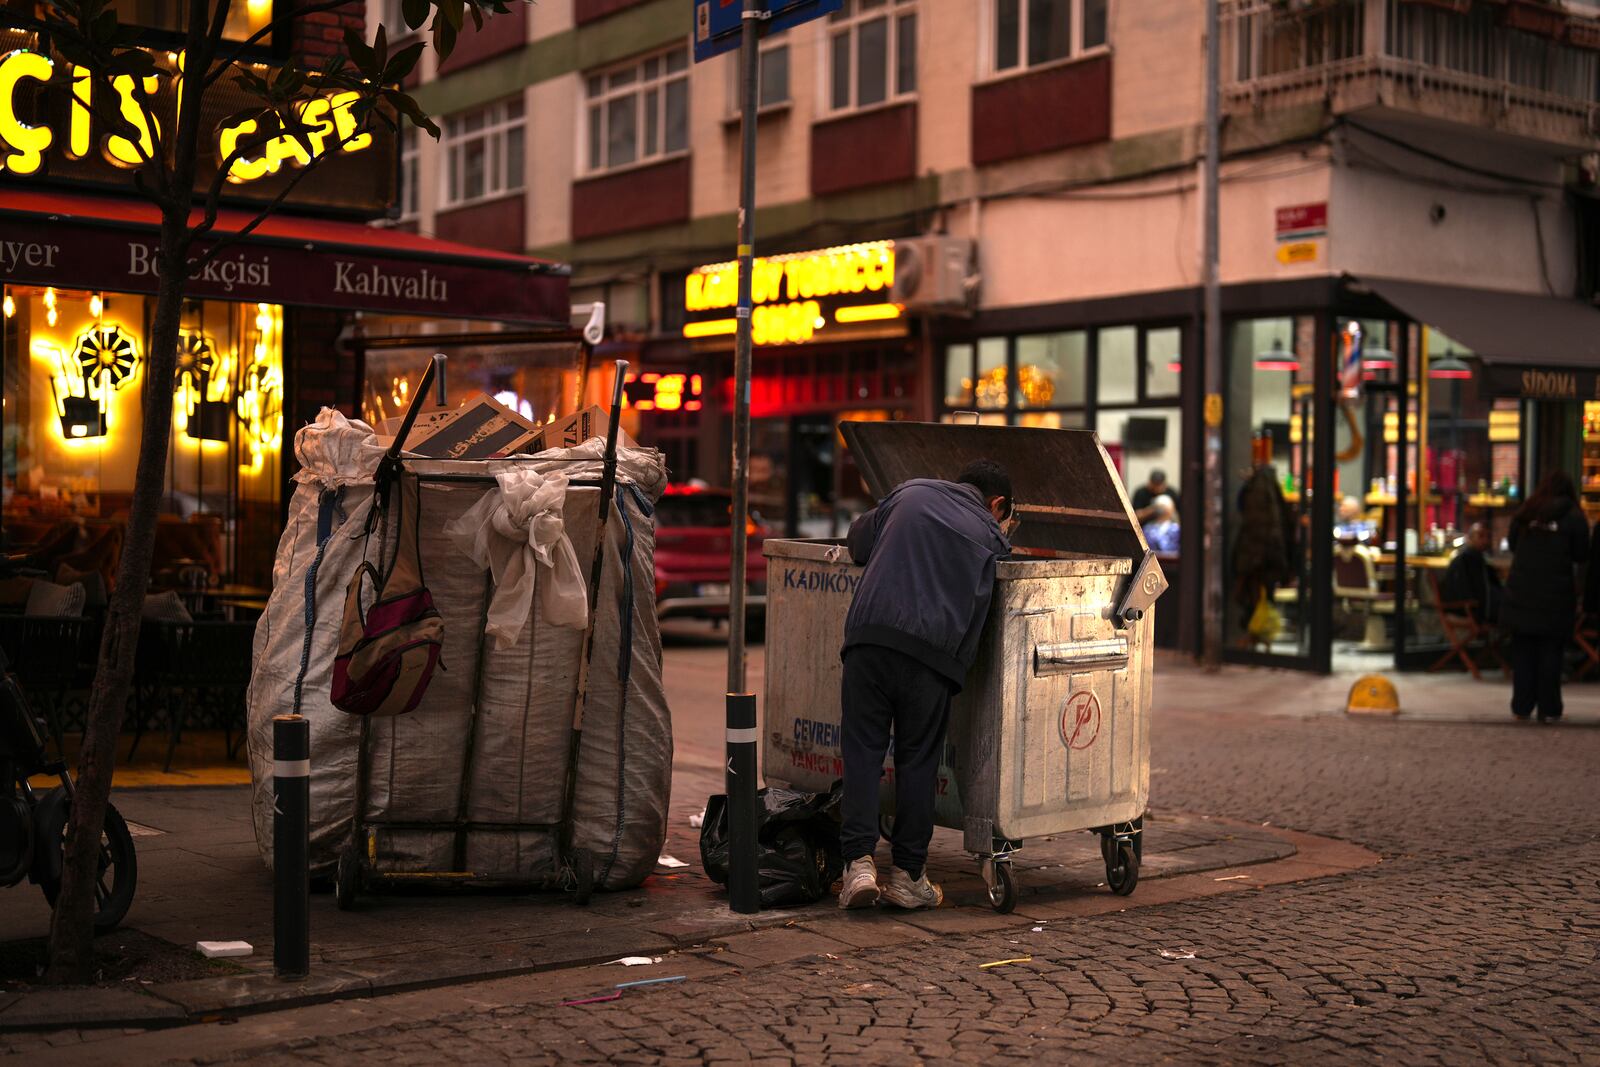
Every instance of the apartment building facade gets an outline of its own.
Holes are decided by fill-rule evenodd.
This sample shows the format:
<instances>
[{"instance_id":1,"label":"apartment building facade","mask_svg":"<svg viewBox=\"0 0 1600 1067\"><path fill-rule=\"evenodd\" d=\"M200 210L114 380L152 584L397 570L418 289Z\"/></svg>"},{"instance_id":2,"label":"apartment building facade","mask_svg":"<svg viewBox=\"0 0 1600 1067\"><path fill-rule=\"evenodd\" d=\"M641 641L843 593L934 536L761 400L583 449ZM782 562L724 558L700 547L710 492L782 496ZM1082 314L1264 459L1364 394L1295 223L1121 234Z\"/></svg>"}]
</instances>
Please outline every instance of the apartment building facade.
<instances>
[{"instance_id":1,"label":"apartment building facade","mask_svg":"<svg viewBox=\"0 0 1600 1067\"><path fill-rule=\"evenodd\" d=\"M1163 639L1192 648L1198 643L1203 422L1200 310L1205 28L1199 0L847 0L840 12L764 42L758 129L756 240L771 283L758 270L753 495L780 530L836 534L868 500L835 428L841 418L951 418L970 410L986 421L1097 429L1133 488L1159 467L1178 489L1183 549L1167 562L1177 587ZM1229 504L1264 466L1294 523L1286 574L1264 585L1232 570L1242 513L1228 507L1229 643L1237 657L1326 670L1335 629L1335 513L1353 500L1386 542L1505 518L1519 488L1549 466L1579 464L1594 386L1600 230L1594 193L1600 137L1600 6L1581 0L1222 0L1221 276L1224 287L1224 450ZM730 300L740 147L733 56L691 63L692 6L679 0L543 0L490 20L441 66L426 55L415 94L445 127L440 142L408 137L402 154L402 225L426 235L568 262L574 299L607 302L611 347L630 355L640 434L666 450L676 477L726 480L731 366ZM1278 604L1283 632L1263 642L1248 633L1251 589ZM368 19L395 20L376 0Z\"/></svg>"}]
</instances>

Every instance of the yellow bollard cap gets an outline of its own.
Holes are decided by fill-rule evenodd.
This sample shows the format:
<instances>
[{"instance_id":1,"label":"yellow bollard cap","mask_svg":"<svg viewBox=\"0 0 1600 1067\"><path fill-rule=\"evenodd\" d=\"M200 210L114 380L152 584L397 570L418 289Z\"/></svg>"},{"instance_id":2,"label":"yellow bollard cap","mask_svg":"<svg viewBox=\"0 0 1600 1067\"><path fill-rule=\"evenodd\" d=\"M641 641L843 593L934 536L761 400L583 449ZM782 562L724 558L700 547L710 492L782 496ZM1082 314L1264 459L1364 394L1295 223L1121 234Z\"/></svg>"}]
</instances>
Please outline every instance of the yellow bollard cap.
<instances>
[{"instance_id":1,"label":"yellow bollard cap","mask_svg":"<svg viewBox=\"0 0 1600 1067\"><path fill-rule=\"evenodd\" d=\"M1347 703L1347 714L1388 715L1398 714L1400 710L1397 688L1384 676L1373 674L1361 677L1355 682L1350 691Z\"/></svg>"}]
</instances>

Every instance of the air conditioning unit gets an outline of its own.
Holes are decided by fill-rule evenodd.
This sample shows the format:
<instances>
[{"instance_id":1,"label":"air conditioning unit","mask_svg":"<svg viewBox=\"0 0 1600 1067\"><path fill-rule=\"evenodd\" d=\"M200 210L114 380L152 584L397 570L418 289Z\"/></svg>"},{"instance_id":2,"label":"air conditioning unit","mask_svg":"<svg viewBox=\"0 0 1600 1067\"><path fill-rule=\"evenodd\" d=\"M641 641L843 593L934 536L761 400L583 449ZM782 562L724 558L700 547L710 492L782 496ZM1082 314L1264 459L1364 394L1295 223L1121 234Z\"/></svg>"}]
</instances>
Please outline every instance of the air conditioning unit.
<instances>
[{"instance_id":1,"label":"air conditioning unit","mask_svg":"<svg viewBox=\"0 0 1600 1067\"><path fill-rule=\"evenodd\" d=\"M965 238L932 235L895 240L895 271L891 298L908 312L969 313L975 300L977 282L973 242Z\"/></svg>"}]
</instances>

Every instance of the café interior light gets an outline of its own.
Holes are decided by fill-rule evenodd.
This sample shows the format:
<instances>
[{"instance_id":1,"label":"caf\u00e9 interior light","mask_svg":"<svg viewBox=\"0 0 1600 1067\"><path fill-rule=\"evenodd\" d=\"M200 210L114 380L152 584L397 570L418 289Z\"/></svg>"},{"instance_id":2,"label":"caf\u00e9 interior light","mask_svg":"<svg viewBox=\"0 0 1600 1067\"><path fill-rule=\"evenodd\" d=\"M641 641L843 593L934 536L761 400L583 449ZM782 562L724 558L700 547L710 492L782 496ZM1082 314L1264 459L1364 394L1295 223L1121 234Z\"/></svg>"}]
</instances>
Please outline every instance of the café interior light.
<instances>
[{"instance_id":1,"label":"caf\u00e9 interior light","mask_svg":"<svg viewBox=\"0 0 1600 1067\"><path fill-rule=\"evenodd\" d=\"M230 352L219 352L211 337L200 331L184 330L179 334L175 384L175 422L183 433L191 439L204 442L224 442L228 441L232 408L231 383L234 360Z\"/></svg>"},{"instance_id":2,"label":"caf\u00e9 interior light","mask_svg":"<svg viewBox=\"0 0 1600 1067\"><path fill-rule=\"evenodd\" d=\"M10 293L6 292L3 298L3 309L4 317L8 319L13 317L15 313L16 307L14 299Z\"/></svg>"},{"instance_id":3,"label":"caf\u00e9 interior light","mask_svg":"<svg viewBox=\"0 0 1600 1067\"><path fill-rule=\"evenodd\" d=\"M1472 375L1471 367L1452 350L1447 350L1443 356L1430 360L1429 377L1439 379L1469 379Z\"/></svg>"},{"instance_id":4,"label":"caf\u00e9 interior light","mask_svg":"<svg viewBox=\"0 0 1600 1067\"><path fill-rule=\"evenodd\" d=\"M1294 354L1285 350L1282 339L1274 339L1271 350L1258 354L1254 365L1257 370L1296 372L1300 370L1300 362Z\"/></svg>"},{"instance_id":5,"label":"caf\u00e9 interior light","mask_svg":"<svg viewBox=\"0 0 1600 1067\"><path fill-rule=\"evenodd\" d=\"M101 438L109 433L109 402L111 395L134 381L138 363L138 352L133 338L118 325L99 323L79 335L71 353L39 337L32 342L33 355L49 363L51 389L62 438L68 442ZM47 291L49 302L55 301L53 291Z\"/></svg>"}]
</instances>

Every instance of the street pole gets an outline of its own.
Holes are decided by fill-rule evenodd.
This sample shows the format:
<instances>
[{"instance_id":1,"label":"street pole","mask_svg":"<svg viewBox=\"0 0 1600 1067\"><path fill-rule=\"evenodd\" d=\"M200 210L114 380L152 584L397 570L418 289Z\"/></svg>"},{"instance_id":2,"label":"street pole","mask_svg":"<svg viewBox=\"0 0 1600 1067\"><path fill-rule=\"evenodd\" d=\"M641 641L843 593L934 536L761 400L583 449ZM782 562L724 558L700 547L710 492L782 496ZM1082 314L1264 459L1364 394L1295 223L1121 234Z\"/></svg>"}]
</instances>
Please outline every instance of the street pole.
<instances>
[{"instance_id":1,"label":"street pole","mask_svg":"<svg viewBox=\"0 0 1600 1067\"><path fill-rule=\"evenodd\" d=\"M274 789L274 971L279 978L292 979L304 978L309 973L309 886L308 863L310 754L309 749L309 721L299 714L277 715L273 721Z\"/></svg>"},{"instance_id":2,"label":"street pole","mask_svg":"<svg viewBox=\"0 0 1600 1067\"><path fill-rule=\"evenodd\" d=\"M1205 154L1203 178L1204 245L1203 256L1205 428L1204 605L1202 653L1204 667L1212 672L1220 668L1223 636L1223 540L1224 474L1223 451L1224 384L1219 267L1219 194L1220 140L1219 92L1220 70L1219 0L1206 0L1206 27Z\"/></svg>"},{"instance_id":3,"label":"street pole","mask_svg":"<svg viewBox=\"0 0 1600 1067\"><path fill-rule=\"evenodd\" d=\"M761 0L743 0L740 46L741 124L741 170L738 219L735 384L733 428L729 641L726 710L728 758L726 770L729 822L729 895L732 911L747 914L759 911L756 794L756 744L758 725L755 695L746 693L746 563L748 540L748 462L750 442L750 386L752 370L752 274L760 20L764 17Z\"/></svg>"}]
</instances>

